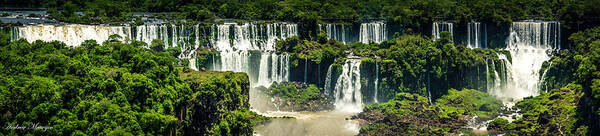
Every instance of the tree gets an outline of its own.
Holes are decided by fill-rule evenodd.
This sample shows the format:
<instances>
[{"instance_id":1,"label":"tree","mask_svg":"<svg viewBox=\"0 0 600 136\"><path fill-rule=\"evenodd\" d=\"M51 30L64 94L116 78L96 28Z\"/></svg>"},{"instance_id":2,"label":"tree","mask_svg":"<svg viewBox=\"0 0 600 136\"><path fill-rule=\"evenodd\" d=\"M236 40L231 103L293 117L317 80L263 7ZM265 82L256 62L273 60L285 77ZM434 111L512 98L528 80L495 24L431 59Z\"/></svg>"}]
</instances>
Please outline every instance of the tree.
<instances>
[{"instance_id":1,"label":"tree","mask_svg":"<svg viewBox=\"0 0 600 136\"><path fill-rule=\"evenodd\" d=\"M160 52L164 51L165 45L163 41L159 39L153 39L151 42L150 49L154 50L155 51Z\"/></svg>"}]
</instances>

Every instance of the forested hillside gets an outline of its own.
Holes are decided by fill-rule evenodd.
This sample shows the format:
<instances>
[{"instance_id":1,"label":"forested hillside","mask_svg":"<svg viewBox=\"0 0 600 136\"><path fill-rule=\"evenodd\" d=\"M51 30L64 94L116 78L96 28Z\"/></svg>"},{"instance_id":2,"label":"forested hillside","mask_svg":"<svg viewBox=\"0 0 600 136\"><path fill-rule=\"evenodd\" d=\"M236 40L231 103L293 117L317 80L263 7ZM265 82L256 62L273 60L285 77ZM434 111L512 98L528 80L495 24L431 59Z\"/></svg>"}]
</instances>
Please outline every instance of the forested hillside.
<instances>
[{"instance_id":1,"label":"forested hillside","mask_svg":"<svg viewBox=\"0 0 600 136\"><path fill-rule=\"evenodd\" d=\"M147 48L144 42L123 43L116 37L100 45L93 41L88 41L78 47L68 47L60 42L45 42L37 41L31 44L24 40L8 42L4 38L0 44L0 100L0 121L3 125L20 126L30 128L36 126L47 126L51 129L34 129L34 131L25 131L18 129L1 129L0 133L10 135L23 135L27 134L40 135L161 135L224 134L251 135L254 125L264 117L249 111L248 98L249 85L246 74L227 72L193 72L188 68L176 67L177 59L167 52L158 52Z\"/></svg>"},{"instance_id":2,"label":"forested hillside","mask_svg":"<svg viewBox=\"0 0 600 136\"><path fill-rule=\"evenodd\" d=\"M299 22L306 23L320 20L350 22L357 22L363 19L384 19L391 23L398 23L413 28L419 28L429 22L440 19L458 22L468 22L472 20L487 22L502 23L534 18L552 20L559 19L572 26L583 25L588 19L600 16L600 10L597 6L600 2L593 0L469 0L405 0L401 1L389 0L363 0L359 1L349 0L257 0L245 1L223 0L200 0L194 1L172 0L75 0L57 1L51 0L33 1L2 0L0 4L8 6L39 7L47 8L52 17L62 21L83 23L119 21L130 21L132 12L151 12L160 13L164 12L173 13L166 15L173 19L185 19L199 21L216 18L229 18L249 20L273 20ZM82 12L82 17L72 12Z\"/></svg>"}]
</instances>

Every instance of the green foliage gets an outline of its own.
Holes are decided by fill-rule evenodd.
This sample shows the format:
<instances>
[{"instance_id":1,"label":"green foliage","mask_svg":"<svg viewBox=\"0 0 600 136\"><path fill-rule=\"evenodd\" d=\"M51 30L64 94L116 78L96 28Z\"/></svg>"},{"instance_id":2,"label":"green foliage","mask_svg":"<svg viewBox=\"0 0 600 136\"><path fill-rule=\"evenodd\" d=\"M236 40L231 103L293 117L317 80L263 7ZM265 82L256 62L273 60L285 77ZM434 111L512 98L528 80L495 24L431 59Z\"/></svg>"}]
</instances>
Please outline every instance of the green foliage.
<instances>
[{"instance_id":1,"label":"green foliage","mask_svg":"<svg viewBox=\"0 0 600 136\"><path fill-rule=\"evenodd\" d=\"M600 126L598 119L600 116L599 104L600 100L600 68L597 67L600 66L600 28L597 27L580 32L574 33L569 37L569 42L574 45L574 48L562 51L551 59L550 62L545 63L543 71L547 70L545 79L541 86L544 90L550 90L555 89L564 90L567 88L576 92L566 94L578 96L583 92L583 99L587 102L569 101L564 102L572 105L576 104L578 117L573 117L573 113L565 112L566 116L571 116L568 121L577 121L577 124L584 124L578 125L566 124L570 129L564 129L565 126L561 126L564 133L573 134L580 132L579 129L587 129L586 133L598 133ZM553 95L556 91L546 95L533 98L541 103L553 100L551 96L549 99L547 95ZM565 115L548 114L546 118L552 118L564 117ZM547 125L538 129L556 129L557 126ZM542 109L532 107L528 107L530 111L542 111ZM571 84L577 84L581 87L575 87ZM524 123L530 123L530 121L524 120ZM552 65L549 64L551 61ZM530 101L537 102L532 100Z\"/></svg>"},{"instance_id":2,"label":"green foliage","mask_svg":"<svg viewBox=\"0 0 600 136\"><path fill-rule=\"evenodd\" d=\"M515 0L477 0L471 1L449 0L424 0L406 1L384 0L367 0L361 1L345 0L327 1L305 0L269 0L235 1L198 0L190 1L152 0L97 0L89 1L71 0L61 1L43 0L28 3L22 0L8 0L2 5L26 5L34 7L44 7L52 9L51 16L62 21L84 23L96 23L131 20L130 12L174 12L175 18L203 21L215 18L228 18L248 20L274 20L298 22L305 24L314 23L318 20L333 22L358 22L362 19L384 19L390 22L418 30L427 26L434 21L442 19L453 22L468 22L472 20L495 23L509 23L515 21L535 18L549 20L561 19L567 28L574 27L588 16L594 16L599 13L598 2L591 0L584 1L578 0L545 1L541 0L531 0L527 1ZM75 11L83 12L84 16L74 15Z\"/></svg>"},{"instance_id":3,"label":"green foliage","mask_svg":"<svg viewBox=\"0 0 600 136\"><path fill-rule=\"evenodd\" d=\"M315 111L329 109L333 107L333 98L329 95L325 95L322 90L313 84L308 85L295 82L285 82L281 83L275 83L271 85L266 92L269 96L276 98L280 106L278 106L280 110L307 111Z\"/></svg>"},{"instance_id":4,"label":"green foliage","mask_svg":"<svg viewBox=\"0 0 600 136\"><path fill-rule=\"evenodd\" d=\"M205 67L206 68L211 68L209 67L217 64L211 64L213 63L212 60L214 60L218 59L217 56L218 58L220 54L215 50L203 48L198 48L196 51L196 64L198 67L199 68Z\"/></svg>"},{"instance_id":5,"label":"green foliage","mask_svg":"<svg viewBox=\"0 0 600 136\"><path fill-rule=\"evenodd\" d=\"M0 82L0 87L2 91L0 111L3 115L2 122L21 124L39 123L56 128L43 133L34 132L34 134L55 135L70 135L80 131L87 135L97 134L106 135L122 131L133 134L168 134L175 129L177 120L174 116L176 106L182 104L186 94L190 92L189 87L176 76L177 72L172 65L176 59L164 53L153 52L143 48L119 42L107 42L102 45L98 45L92 41L86 41L80 47L68 48L62 43L54 42L49 43L37 41L31 44L22 39L0 47L1 56L0 73L3 77ZM15 132L19 134L31 133L30 131L8 130L2 132Z\"/></svg>"},{"instance_id":6,"label":"green foliage","mask_svg":"<svg viewBox=\"0 0 600 136\"><path fill-rule=\"evenodd\" d=\"M489 129L487 130L495 131L502 130L502 127L508 124L509 122L506 120L502 118L497 118L495 119L490 122L489 123L487 128ZM507 128L510 127L509 125Z\"/></svg>"},{"instance_id":7,"label":"green foliage","mask_svg":"<svg viewBox=\"0 0 600 136\"><path fill-rule=\"evenodd\" d=\"M151 42L150 49L155 50L153 51L161 52L165 50L165 45L163 41L159 39L153 39Z\"/></svg>"},{"instance_id":8,"label":"green foliage","mask_svg":"<svg viewBox=\"0 0 600 136\"><path fill-rule=\"evenodd\" d=\"M473 113L482 118L488 118L492 117L497 116L501 110L502 103L498 100L484 92L474 90L466 89L460 91L453 89L448 90L448 94L441 97L437 100L436 104L445 105L451 105L451 106L459 109L463 109L467 112Z\"/></svg>"},{"instance_id":9,"label":"green foliage","mask_svg":"<svg viewBox=\"0 0 600 136\"><path fill-rule=\"evenodd\" d=\"M229 130L219 134L244 135L252 135L252 127L265 118L248 110L248 78L245 74L221 73L193 73L188 70L186 74L179 74L184 70L173 66L178 60L169 52L158 52L145 48L136 41L127 44L119 41L119 37L111 36L111 40L100 45L89 40L76 47L67 47L64 43L35 41L30 43L23 39L10 42L0 41L0 100L0 122L30 127L36 124L53 127L45 131L39 130L0 129L0 134L21 135L172 135L195 134L213 134L212 126L217 124L202 121L207 120L229 124ZM195 81L190 77L201 77L200 81Z\"/></svg>"},{"instance_id":10,"label":"green foliage","mask_svg":"<svg viewBox=\"0 0 600 136\"><path fill-rule=\"evenodd\" d=\"M497 113L502 103L486 93L473 90L465 89L461 91L450 89L450 94L440 98L434 105L430 105L428 98L416 94L406 93L397 93L394 99L384 103L378 103L367 106L363 112L356 116L356 117L367 121L367 125L361 128L359 135L447 135L460 133L462 127L466 122L467 118L484 113ZM499 107L493 109L491 108L487 109L481 107Z\"/></svg>"},{"instance_id":11,"label":"green foliage","mask_svg":"<svg viewBox=\"0 0 600 136\"><path fill-rule=\"evenodd\" d=\"M184 128L185 132L191 134L214 135L251 135L255 125L267 119L253 112L249 111L249 81L247 75L242 73L206 71L204 72L193 71L188 68L184 68L179 75L184 82L187 83L192 90L197 90L191 96L190 103L186 105L183 117L184 119Z\"/></svg>"},{"instance_id":12,"label":"green foliage","mask_svg":"<svg viewBox=\"0 0 600 136\"><path fill-rule=\"evenodd\" d=\"M582 88L580 85L572 84L568 84L565 88L555 89L548 93L535 97L526 99L518 103L516 107L520 109L523 116L524 117L507 124L505 121L495 121L494 127L503 131L511 135L524 135L529 134L552 135L586 135L588 130L588 126L579 123L582 115L580 111L581 107L579 106L583 95Z\"/></svg>"},{"instance_id":13,"label":"green foliage","mask_svg":"<svg viewBox=\"0 0 600 136\"><path fill-rule=\"evenodd\" d=\"M283 40L277 41L276 46L277 51L283 52L287 52L293 57L292 64L297 64L299 60L303 60L306 58L313 62L319 64L323 61L332 61L337 58L345 57L344 52L348 47L342 43L334 40L324 41L316 42L318 41L300 40L297 36L289 38Z\"/></svg>"},{"instance_id":14,"label":"green foliage","mask_svg":"<svg viewBox=\"0 0 600 136\"><path fill-rule=\"evenodd\" d=\"M452 44L448 44L448 39L441 38L436 41L432 41L428 38L417 35L404 35L390 41L380 44L379 47L389 46L389 49L381 49L374 51L377 56L383 58L380 64L380 74L382 88L388 88L394 91L385 91L383 95L387 98L392 98L397 92L408 92L426 95L427 90L431 90L434 99L446 94L448 89L453 88L463 88L484 89L486 88L478 88L481 80L474 80L471 74L484 71L488 59L499 62L496 51L487 49L483 50L479 49L469 49L462 46L456 46ZM428 87L427 84L434 84ZM484 77L478 77L477 78L484 79Z\"/></svg>"},{"instance_id":15,"label":"green foliage","mask_svg":"<svg viewBox=\"0 0 600 136\"><path fill-rule=\"evenodd\" d=\"M301 40L296 37L289 38L276 43L276 50L283 52L288 52L292 57L291 63L294 68L306 58L314 64L323 64L327 65L342 62L350 52L355 56L366 58L365 60L372 60L377 59L379 63L380 81L379 87L381 91L379 95L383 100L392 99L396 93L403 92L416 93L422 95L428 95L426 90L431 90L433 98L436 99L445 94L447 94L447 90L451 88L469 88L482 90L487 88L482 88L486 77L479 73L485 73L486 62L491 61L500 63L497 54L502 53L506 54L507 52L496 52L496 50L486 49L469 49L462 45L456 46L452 44L451 39L452 35L444 31L443 36L434 42L429 38L418 35L404 35L378 44L374 43L369 44L359 43L355 43L351 45L346 45L334 40L321 40L326 39L324 35L320 34L317 41ZM366 64L374 64L374 61L362 61Z\"/></svg>"}]
</instances>

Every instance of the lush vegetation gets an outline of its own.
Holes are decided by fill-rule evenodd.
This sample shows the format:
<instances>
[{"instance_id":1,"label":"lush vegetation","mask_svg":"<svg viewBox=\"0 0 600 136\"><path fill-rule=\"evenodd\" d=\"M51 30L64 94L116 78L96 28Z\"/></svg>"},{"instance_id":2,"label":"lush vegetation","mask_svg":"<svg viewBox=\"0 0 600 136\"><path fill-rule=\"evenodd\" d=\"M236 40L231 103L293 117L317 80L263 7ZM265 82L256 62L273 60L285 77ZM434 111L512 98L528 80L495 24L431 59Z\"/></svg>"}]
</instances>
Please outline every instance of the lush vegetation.
<instances>
[{"instance_id":1,"label":"lush vegetation","mask_svg":"<svg viewBox=\"0 0 600 136\"><path fill-rule=\"evenodd\" d=\"M276 45L278 51L290 52L292 66L304 67L298 63L304 63L304 59L308 59L311 63L328 65L333 63L338 69L340 64L350 52L356 56L365 57L361 65L373 66L377 60L379 64L380 85L379 83L380 92L378 97L384 99L390 99L395 97L396 93L405 92L427 95L427 91L430 90L434 98L438 98L446 94L448 89L453 88L468 88L480 90L485 90L486 70L486 63L491 63L492 60L499 64L497 53L507 53L509 52L486 49L470 49L465 47L465 45L455 45L450 42L451 35L447 32L443 32L443 37L435 41L420 35L403 35L379 44L374 43L370 44L359 43L355 43L351 45L346 45L334 40L327 40L324 34L317 35L317 41L301 40L295 37L280 41ZM327 67L321 67L323 71L327 71ZM436 84L431 86L428 84Z\"/></svg>"},{"instance_id":2,"label":"lush vegetation","mask_svg":"<svg viewBox=\"0 0 600 136\"><path fill-rule=\"evenodd\" d=\"M587 135L597 133L600 127L600 112L599 108L600 96L600 69L596 67L600 66L600 28L594 28L581 32L575 33L569 37L569 42L575 46L570 49L566 49L552 58L550 61L545 63L547 68L539 71L548 70L544 81L541 86L549 93L543 93L539 96L526 99L516 105L520 108L524 118L508 123L495 123L493 129L513 135L534 134L547 134L552 135L556 134L571 135Z\"/></svg>"},{"instance_id":3,"label":"lush vegetation","mask_svg":"<svg viewBox=\"0 0 600 136\"><path fill-rule=\"evenodd\" d=\"M496 117L488 115L497 115L500 111L502 103L486 93L481 91L466 89L461 91L450 89L449 94L440 98L432 105L427 98L417 94L405 93L397 93L394 99L383 103L368 105L363 112L354 117L365 120L367 124L361 128L359 135L444 135L457 134L463 132L468 132L468 129L462 129L466 121L476 116L488 116L484 118L491 118Z\"/></svg>"},{"instance_id":4,"label":"lush vegetation","mask_svg":"<svg viewBox=\"0 0 600 136\"><path fill-rule=\"evenodd\" d=\"M173 66L179 61L169 52L160 52L149 49L145 43L136 41L129 43L121 43L118 36L111 36L110 40L99 45L94 41L87 41L77 47L69 47L62 43L37 41L32 43L22 40L7 42L4 37L0 43L0 97L0 121L5 125L29 127L36 126L48 126L52 129L23 130L19 129L1 129L0 134L15 135L169 135L217 134L251 135L253 126L264 118L248 110L248 80L246 74L213 72L195 72Z\"/></svg>"},{"instance_id":5,"label":"lush vegetation","mask_svg":"<svg viewBox=\"0 0 600 136\"><path fill-rule=\"evenodd\" d=\"M544 68L539 71L542 73L547 72L541 85L543 93L535 97L528 97L514 106L522 117L512 121L508 121L498 117L490 123L488 128L495 133L504 133L508 135L586 135L598 133L600 112L598 104L600 100L599 94L600 78L600 70L596 67L600 65L600 35L600 28L594 28L581 32L575 33L569 37L569 43L573 45L573 48L564 49L553 57L549 62L545 62ZM385 121L394 119L374 118L380 116L388 117L387 111L403 111L400 117L428 112L414 107L408 107L416 103L405 104L403 108L401 102L396 98L385 103L369 106L362 115L373 115L360 118L371 120L375 120L361 130L361 134L375 134L392 135L398 132L420 133L442 135L449 133L457 133L457 129L447 127L447 125L464 124L460 122L439 122L440 129L430 126L423 127L417 124L427 121L412 120L403 122L410 125L392 125L401 123L385 123ZM480 105L475 101L489 100L494 98L474 99L473 95L466 97L458 97L451 89L448 94L444 94L436 100L435 105L449 105L453 108L462 109L476 109L464 113L476 114L482 117L494 117L497 112L482 112L476 110L489 109L495 109L499 107L483 106L469 108L467 107ZM420 103L427 104L427 98L415 97L414 102L421 98ZM454 100L470 101L465 106ZM450 53L453 49L444 49L443 53ZM375 112L371 109L377 109L387 114ZM418 41L406 45L419 45ZM426 116L438 120L435 116ZM404 92L396 95L405 96ZM417 57L403 57L408 58L419 58ZM414 54L415 50L409 53ZM386 68L382 68L383 73Z\"/></svg>"},{"instance_id":6,"label":"lush vegetation","mask_svg":"<svg viewBox=\"0 0 600 136\"><path fill-rule=\"evenodd\" d=\"M501 119L497 119L490 123L490 130L506 133L509 135L526 135L530 134L543 135L587 135L591 131L596 131L586 125L581 124L585 120L580 120L586 116L582 110L582 104L579 103L583 97L582 87L580 85L572 84L560 89L555 89L545 94L536 97L523 100L515 106L520 109L523 117L509 123L505 120Z\"/></svg>"},{"instance_id":7,"label":"lush vegetation","mask_svg":"<svg viewBox=\"0 0 600 136\"><path fill-rule=\"evenodd\" d=\"M561 1L533 0L524 1L516 0L474 0L470 1L452 0L407 0L403 1L387 0L366 0L362 1L344 0L259 0L245 1L197 0L193 1L173 0L66 0L62 1L46 0L32 2L28 0L1 0L2 5L25 7L46 7L56 12L51 12L56 18L75 21L78 16L72 12L82 12L85 19L98 19L103 21L120 20L131 15L130 12L170 12L175 13L174 17L196 20L203 20L213 18L230 18L250 20L276 20L297 22L322 20L343 21L357 21L369 18L380 18L418 28L426 22L442 18L459 21L467 22L473 19L489 22L510 22L534 17L572 21L585 19L585 16L592 16L600 14L600 9L594 5L600 4L596 0L565 0Z\"/></svg>"},{"instance_id":8,"label":"lush vegetation","mask_svg":"<svg viewBox=\"0 0 600 136\"><path fill-rule=\"evenodd\" d=\"M501 103L483 92L486 77L485 68L490 61L498 62L497 54L508 52L488 49L469 49L462 45L452 44L450 32L442 32L442 38L434 41L416 32L424 32L432 21L447 21L457 23L476 21L499 24L528 19L559 20L565 29L570 30L590 22L600 14L599 0L467 0L366 0L362 1L344 0L263 0L241 1L203 0L188 1L176 0L52 0L30 1L0 0L0 4L10 6L47 7L51 18L66 22L91 24L120 23L132 21L140 25L142 17L134 16L134 12L153 12L155 18L189 22L211 22L217 18L229 18L245 20L270 20L299 22L300 36L276 42L277 51L290 53L292 69L310 64L316 64L319 71L327 71L327 65L333 64L336 72L348 54L362 57L362 65L371 69L376 61L379 66L380 78L378 98L389 101L368 106L356 117L365 120L369 123L360 130L363 135L396 135L403 134L424 135L444 135L460 133L466 120L476 115L482 118L493 118L499 113ZM70 47L58 42L39 42L29 43L24 40L9 42L10 37L0 33L0 101L0 122L33 127L37 122L54 128L47 130L26 131L2 129L0 134L19 135L182 135L192 134L209 135L250 135L254 125L261 122L264 118L248 110L248 78L245 74L226 72L197 72L173 66L186 65L187 61L175 59L182 52L177 48L164 49L163 41L157 40L150 45L137 41L122 43L117 36L111 36L110 41L100 44L90 40L77 47ZM535 97L527 98L516 105L523 117L511 122L501 119L494 119L489 125L490 130L511 135L552 134L575 135L588 135L597 133L600 129L600 34L599 27L570 35L568 46L555 55L540 71L546 75L541 86L545 92ZM382 20L408 28L407 33L378 44L355 43L348 45L326 38L326 34L312 32L320 22L342 22L357 23L372 20ZM330 100L318 86L284 83L271 86L266 92L293 106L309 106L295 108L314 110L313 105L330 105ZM197 57L198 65L205 66L215 51L200 48ZM324 79L325 74L317 73L312 78ZM459 91L451 88L468 88L482 91L465 89ZM427 99L428 91L434 100Z\"/></svg>"},{"instance_id":9,"label":"lush vegetation","mask_svg":"<svg viewBox=\"0 0 600 136\"><path fill-rule=\"evenodd\" d=\"M192 94L190 100L187 101L187 106L182 110L184 121L183 129L187 132L191 132L191 134L226 135L251 135L253 132L253 127L257 124L267 119L253 112L249 111L249 83L247 75L243 73L221 72L208 71L202 72L194 71L186 67L180 75L183 81L188 84L191 89L197 91Z\"/></svg>"},{"instance_id":10,"label":"lush vegetation","mask_svg":"<svg viewBox=\"0 0 600 136\"><path fill-rule=\"evenodd\" d=\"M266 92L269 95L275 99L274 103L278 104L279 110L288 111L315 111L333 109L333 97L330 95L325 95L323 91L313 84L309 85L297 82L284 82L282 83L275 83L271 85Z\"/></svg>"}]
</instances>

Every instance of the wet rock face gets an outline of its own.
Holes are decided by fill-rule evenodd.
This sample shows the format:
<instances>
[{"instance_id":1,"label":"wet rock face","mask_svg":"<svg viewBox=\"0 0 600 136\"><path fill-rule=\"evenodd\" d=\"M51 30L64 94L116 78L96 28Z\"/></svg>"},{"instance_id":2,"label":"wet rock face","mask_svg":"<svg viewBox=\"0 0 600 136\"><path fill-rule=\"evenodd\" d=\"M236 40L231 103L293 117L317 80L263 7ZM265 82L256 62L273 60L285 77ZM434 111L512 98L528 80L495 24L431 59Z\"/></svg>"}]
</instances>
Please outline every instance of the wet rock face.
<instances>
[{"instance_id":1,"label":"wet rock face","mask_svg":"<svg viewBox=\"0 0 600 136\"><path fill-rule=\"evenodd\" d=\"M298 82L284 82L282 83L274 83L271 87L267 88L257 89L265 92L272 97L271 101L279 111L315 111L330 110L334 108L333 102L333 98L324 94L322 89L317 87L312 84L308 85L304 83Z\"/></svg>"}]
</instances>

